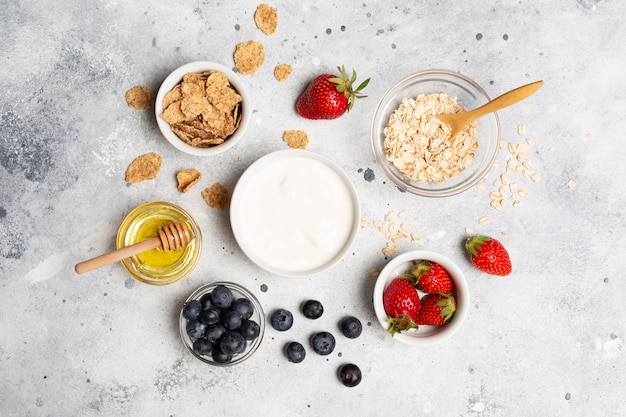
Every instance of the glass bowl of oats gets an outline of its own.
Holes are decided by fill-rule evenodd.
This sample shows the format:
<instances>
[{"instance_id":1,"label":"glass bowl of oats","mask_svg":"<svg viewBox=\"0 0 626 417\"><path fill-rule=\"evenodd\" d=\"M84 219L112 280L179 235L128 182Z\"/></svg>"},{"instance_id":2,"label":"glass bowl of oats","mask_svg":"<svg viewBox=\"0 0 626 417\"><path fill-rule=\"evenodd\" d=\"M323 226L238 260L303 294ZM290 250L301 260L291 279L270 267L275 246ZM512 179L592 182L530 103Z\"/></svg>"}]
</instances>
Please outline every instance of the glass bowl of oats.
<instances>
[{"instance_id":1,"label":"glass bowl of oats","mask_svg":"<svg viewBox=\"0 0 626 417\"><path fill-rule=\"evenodd\" d=\"M177 149L188 154L198 156L212 156L226 151L236 145L244 135L251 116L251 99L247 87L233 71L223 65L206 61L198 61L186 64L174 70L163 82L157 94L155 104L155 114L158 126L164 137Z\"/></svg>"},{"instance_id":2,"label":"glass bowl of oats","mask_svg":"<svg viewBox=\"0 0 626 417\"><path fill-rule=\"evenodd\" d=\"M480 181L494 164L499 149L500 133L500 124L498 116L495 112L482 117L465 129L454 138L450 138L450 128L436 118L436 114L455 113L472 110L490 101L488 94L479 84L462 74L447 70L426 70L411 74L399 81L388 90L378 104L371 128L372 147L378 163L392 182L401 190L428 197L448 197L466 190Z\"/></svg>"}]
</instances>

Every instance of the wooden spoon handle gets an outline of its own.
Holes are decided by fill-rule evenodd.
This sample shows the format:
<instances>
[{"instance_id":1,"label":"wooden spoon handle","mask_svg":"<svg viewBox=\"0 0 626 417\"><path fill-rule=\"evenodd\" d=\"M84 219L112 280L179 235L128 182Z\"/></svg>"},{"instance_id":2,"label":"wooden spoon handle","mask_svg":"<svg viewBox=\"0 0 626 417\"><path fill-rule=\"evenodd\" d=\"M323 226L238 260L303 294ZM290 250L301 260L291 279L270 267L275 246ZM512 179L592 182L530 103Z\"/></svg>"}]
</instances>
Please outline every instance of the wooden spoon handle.
<instances>
[{"instance_id":1,"label":"wooden spoon handle","mask_svg":"<svg viewBox=\"0 0 626 417\"><path fill-rule=\"evenodd\" d=\"M135 244L110 252L80 263L75 266L75 271L79 274L81 274L109 264L162 246L161 239L157 236Z\"/></svg>"},{"instance_id":2,"label":"wooden spoon handle","mask_svg":"<svg viewBox=\"0 0 626 417\"><path fill-rule=\"evenodd\" d=\"M465 114L469 117L471 115L474 120L492 112L502 109L518 102L534 93L545 83L541 80L517 88L503 94L484 105Z\"/></svg>"}]
</instances>

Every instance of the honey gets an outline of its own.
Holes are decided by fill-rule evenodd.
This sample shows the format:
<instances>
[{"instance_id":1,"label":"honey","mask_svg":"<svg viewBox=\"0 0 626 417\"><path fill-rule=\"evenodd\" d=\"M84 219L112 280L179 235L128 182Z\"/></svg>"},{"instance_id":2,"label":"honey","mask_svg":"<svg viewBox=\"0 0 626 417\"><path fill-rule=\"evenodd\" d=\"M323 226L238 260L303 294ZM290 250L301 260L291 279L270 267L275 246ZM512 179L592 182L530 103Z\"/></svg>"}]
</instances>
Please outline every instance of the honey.
<instances>
[{"instance_id":1,"label":"honey","mask_svg":"<svg viewBox=\"0 0 626 417\"><path fill-rule=\"evenodd\" d=\"M117 237L117 248L128 246L148 239L157 236L157 231L166 224L177 221L184 221L193 235L192 241L183 249L165 252L161 248L153 249L123 260L122 264L132 277L140 281L154 285L165 285L180 281L191 273L197 264L201 253L202 239L200 229L194 218L183 208L174 204L166 202L152 202L138 207L126 216L119 229Z\"/></svg>"}]
</instances>

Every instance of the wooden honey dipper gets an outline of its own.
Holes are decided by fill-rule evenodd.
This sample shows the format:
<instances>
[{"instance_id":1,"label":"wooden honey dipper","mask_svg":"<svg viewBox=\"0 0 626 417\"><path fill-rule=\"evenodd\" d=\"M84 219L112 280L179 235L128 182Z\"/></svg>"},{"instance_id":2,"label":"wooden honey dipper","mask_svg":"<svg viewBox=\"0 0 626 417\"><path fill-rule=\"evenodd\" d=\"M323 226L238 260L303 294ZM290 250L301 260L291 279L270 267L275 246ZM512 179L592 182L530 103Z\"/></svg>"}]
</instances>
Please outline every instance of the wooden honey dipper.
<instances>
[{"instance_id":1,"label":"wooden honey dipper","mask_svg":"<svg viewBox=\"0 0 626 417\"><path fill-rule=\"evenodd\" d=\"M77 264L75 270L78 275L123 259L157 248L162 248L164 252L185 248L193 239L192 235L186 223L182 221L178 221L165 225L157 231L158 235L154 237L132 245L110 252Z\"/></svg>"}]
</instances>

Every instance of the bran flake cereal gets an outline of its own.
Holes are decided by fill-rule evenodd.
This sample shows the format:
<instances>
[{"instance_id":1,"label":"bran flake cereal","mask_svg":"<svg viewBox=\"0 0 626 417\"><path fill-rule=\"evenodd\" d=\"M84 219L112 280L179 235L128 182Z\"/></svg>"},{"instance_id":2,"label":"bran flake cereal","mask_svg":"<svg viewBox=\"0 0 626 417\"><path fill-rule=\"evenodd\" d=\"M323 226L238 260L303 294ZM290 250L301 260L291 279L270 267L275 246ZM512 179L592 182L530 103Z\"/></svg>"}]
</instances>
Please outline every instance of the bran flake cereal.
<instances>
[{"instance_id":1,"label":"bran flake cereal","mask_svg":"<svg viewBox=\"0 0 626 417\"><path fill-rule=\"evenodd\" d=\"M177 186L178 191L185 194L188 190L199 182L201 178L201 172L196 169L190 169L188 170L182 170L178 172L176 176L178 185Z\"/></svg>"},{"instance_id":2,"label":"bran flake cereal","mask_svg":"<svg viewBox=\"0 0 626 417\"><path fill-rule=\"evenodd\" d=\"M255 73L262 65L265 59L265 54L263 45L259 42L250 40L250 41L243 42L238 44L234 53L234 59L237 70L242 74L247 75Z\"/></svg>"},{"instance_id":3,"label":"bran flake cereal","mask_svg":"<svg viewBox=\"0 0 626 417\"><path fill-rule=\"evenodd\" d=\"M162 160L161 156L155 153L149 153L140 156L133 160L127 169L125 179L127 183L138 183L146 180L150 180L156 178L160 170L162 164Z\"/></svg>"},{"instance_id":4,"label":"bran flake cereal","mask_svg":"<svg viewBox=\"0 0 626 417\"><path fill-rule=\"evenodd\" d=\"M308 136L306 132L301 130L289 130L284 132L283 137L284 142L286 142L289 147L294 148L305 149L308 144L309 140Z\"/></svg>"},{"instance_id":5,"label":"bran flake cereal","mask_svg":"<svg viewBox=\"0 0 626 417\"><path fill-rule=\"evenodd\" d=\"M201 193L203 198L208 205L213 208L220 209L224 209L230 205L230 197L228 191L221 183L217 182L212 185L213 186L207 188Z\"/></svg>"},{"instance_id":6,"label":"bran flake cereal","mask_svg":"<svg viewBox=\"0 0 626 417\"><path fill-rule=\"evenodd\" d=\"M260 4L257 8L254 15L254 20L258 28L267 35L272 35L276 30L278 22L278 15L276 10L267 4Z\"/></svg>"},{"instance_id":7,"label":"bran flake cereal","mask_svg":"<svg viewBox=\"0 0 626 417\"><path fill-rule=\"evenodd\" d=\"M129 107L141 110L149 109L154 108L155 100L156 95L151 89L145 86L135 86L128 90L125 94L125 99Z\"/></svg>"},{"instance_id":8,"label":"bran flake cereal","mask_svg":"<svg viewBox=\"0 0 626 417\"><path fill-rule=\"evenodd\" d=\"M292 69L291 65L287 64L278 64L274 69L274 76L277 81L281 82L287 79L290 75L292 71Z\"/></svg>"},{"instance_id":9,"label":"bran flake cereal","mask_svg":"<svg viewBox=\"0 0 626 417\"><path fill-rule=\"evenodd\" d=\"M476 122L469 125L454 138L450 138L450 127L436 118L438 114L449 114L467 111L456 102L456 97L441 93L425 95L421 94L415 98L404 98L399 106L391 115L387 125L384 129L384 145L387 159L409 179L422 182L435 182L439 183L458 175L473 162L475 151L478 147L476 139L477 126Z\"/></svg>"}]
</instances>

